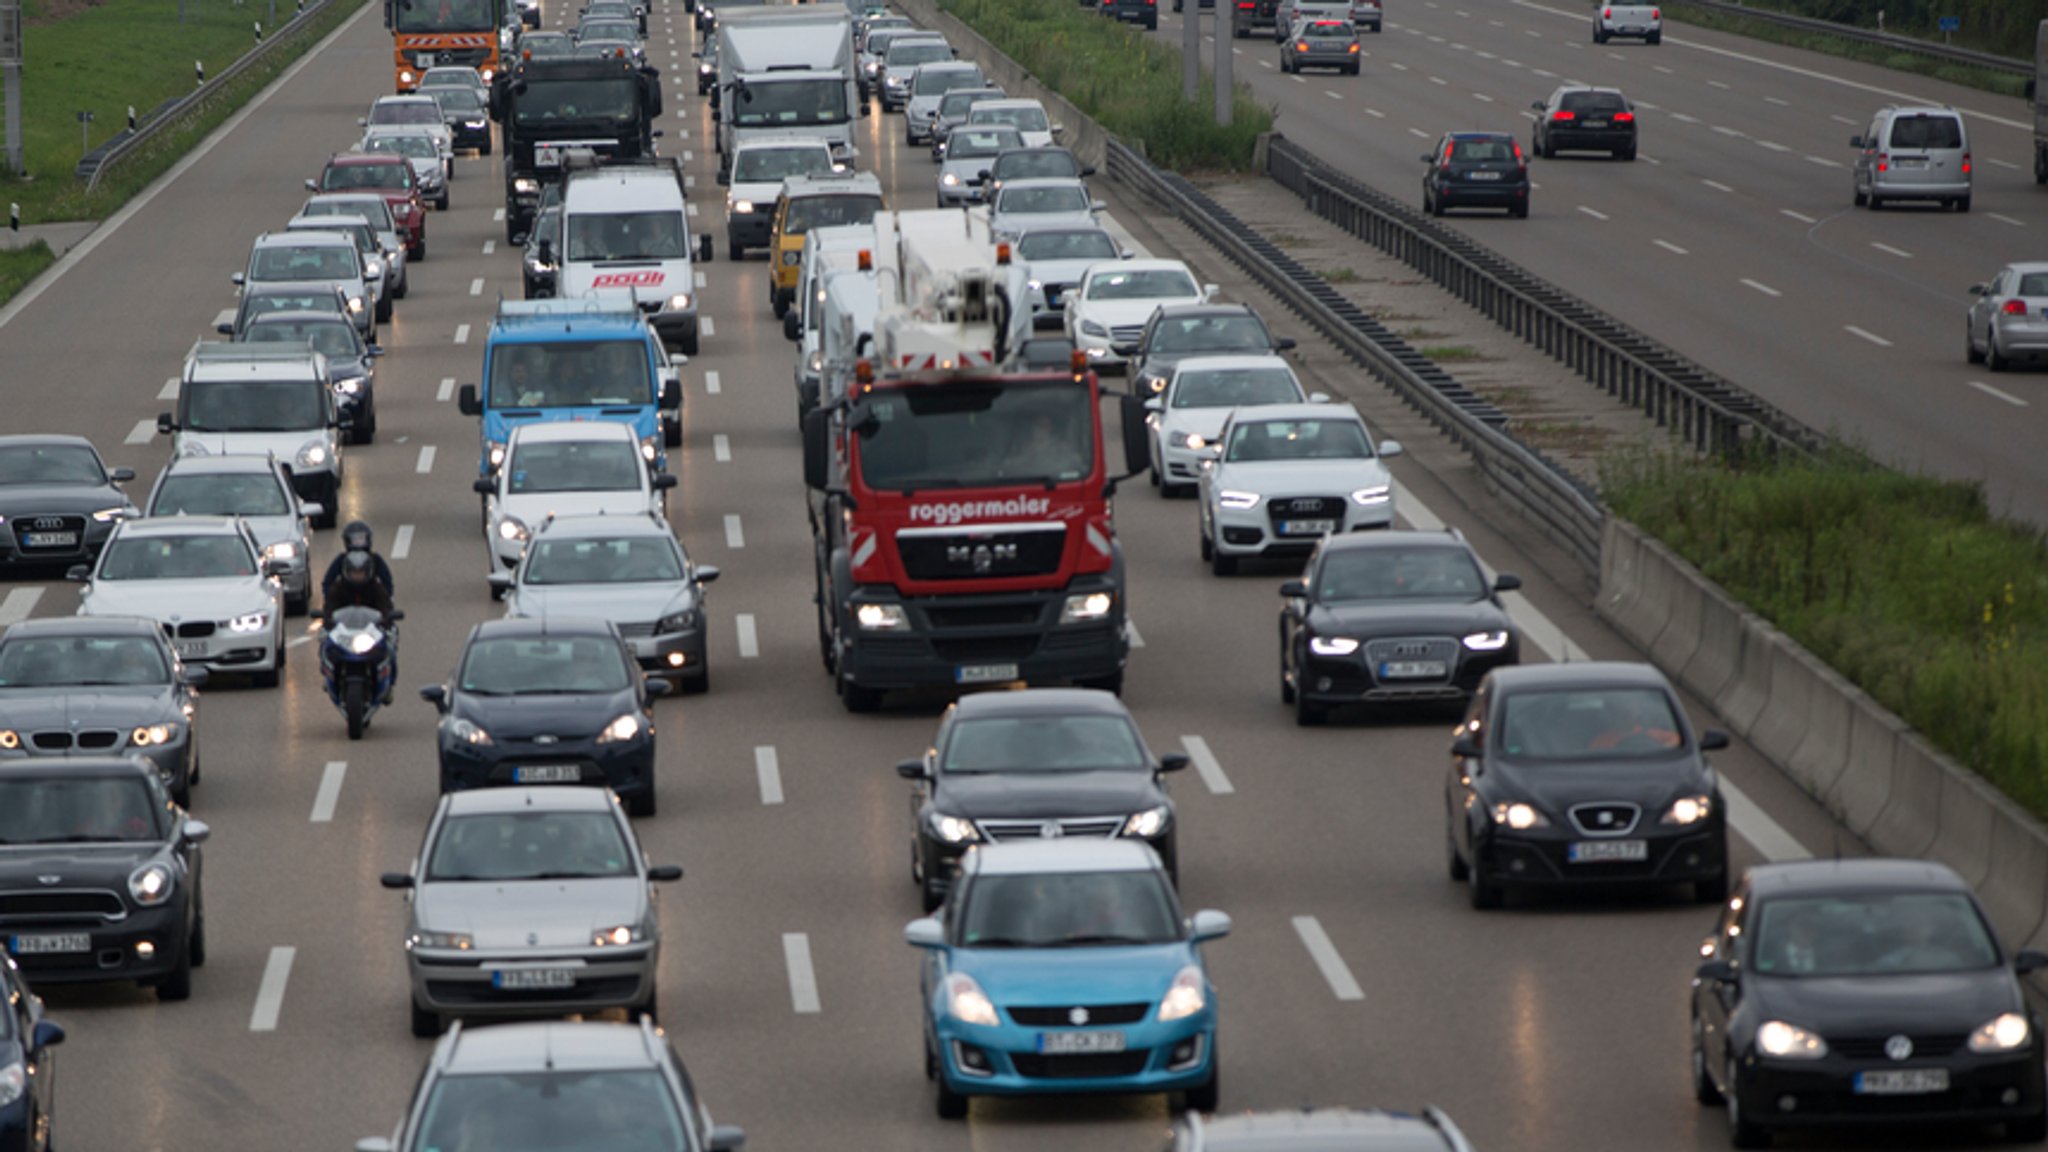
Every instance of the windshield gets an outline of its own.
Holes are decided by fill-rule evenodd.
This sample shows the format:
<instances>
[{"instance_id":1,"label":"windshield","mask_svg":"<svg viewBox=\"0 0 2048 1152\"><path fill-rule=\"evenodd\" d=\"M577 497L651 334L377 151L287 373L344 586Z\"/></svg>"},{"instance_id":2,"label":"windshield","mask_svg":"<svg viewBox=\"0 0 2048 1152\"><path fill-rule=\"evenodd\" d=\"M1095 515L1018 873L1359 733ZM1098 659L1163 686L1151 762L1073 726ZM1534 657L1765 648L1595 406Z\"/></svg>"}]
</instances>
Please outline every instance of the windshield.
<instances>
[{"instance_id":1,"label":"windshield","mask_svg":"<svg viewBox=\"0 0 2048 1152\"><path fill-rule=\"evenodd\" d=\"M309 380L302 382L243 382L195 381L186 383L181 394L184 401L183 430L190 432L275 432L320 430L328 425L328 409L319 382Z\"/></svg>"},{"instance_id":2,"label":"windshield","mask_svg":"<svg viewBox=\"0 0 2048 1152\"><path fill-rule=\"evenodd\" d=\"M1001 124L1015 127L1022 131L1043 132L1050 130L1049 122L1043 108L1034 106L1011 106L994 108L976 108L970 113L968 123L973 124Z\"/></svg>"},{"instance_id":3,"label":"windshield","mask_svg":"<svg viewBox=\"0 0 2048 1152\"><path fill-rule=\"evenodd\" d=\"M873 489L902 491L1077 480L1091 473L1094 463L1094 418L1085 385L1068 383L1011 387L960 380L941 389L927 388L874 392L855 410L860 469L864 482Z\"/></svg>"},{"instance_id":4,"label":"windshield","mask_svg":"<svg viewBox=\"0 0 2048 1152\"><path fill-rule=\"evenodd\" d=\"M565 33L547 33L529 32L519 40L521 55L537 59L571 55L574 50L573 40Z\"/></svg>"},{"instance_id":5,"label":"windshield","mask_svg":"<svg viewBox=\"0 0 2048 1152\"><path fill-rule=\"evenodd\" d=\"M684 577L680 554L672 539L643 536L611 539L590 539L540 540L531 545L522 579L528 585L575 585L625 583L677 583Z\"/></svg>"},{"instance_id":6,"label":"windshield","mask_svg":"<svg viewBox=\"0 0 2048 1152\"><path fill-rule=\"evenodd\" d=\"M170 668L158 641L144 636L68 636L48 638L11 638L0 644L0 688L34 688L67 686L163 686L170 682Z\"/></svg>"},{"instance_id":7,"label":"windshield","mask_svg":"<svg viewBox=\"0 0 2048 1152\"><path fill-rule=\"evenodd\" d=\"M1758 908L1751 951L1755 971L1784 976L1846 977L1885 976L1992 968L2000 960L1996 944L1973 903L1961 893L1934 892L1922 893L1887 892L1817 897L1782 897L1768 900Z\"/></svg>"},{"instance_id":8,"label":"windshield","mask_svg":"<svg viewBox=\"0 0 2048 1152\"><path fill-rule=\"evenodd\" d=\"M731 180L736 184L780 182L791 177L827 174L833 170L829 149L815 146L752 148L739 151L734 159Z\"/></svg>"},{"instance_id":9,"label":"windshield","mask_svg":"<svg viewBox=\"0 0 2048 1152\"><path fill-rule=\"evenodd\" d=\"M1153 351L1184 353L1258 352L1269 350L1272 343L1262 323L1254 316L1247 314L1227 314L1162 318L1152 331L1149 348Z\"/></svg>"},{"instance_id":10,"label":"windshield","mask_svg":"<svg viewBox=\"0 0 2048 1152\"><path fill-rule=\"evenodd\" d=\"M0 844L21 844L83 842L146 842L160 840L159 809L145 780L139 776L80 778L59 773L36 779L17 778L0 781Z\"/></svg>"},{"instance_id":11,"label":"windshield","mask_svg":"<svg viewBox=\"0 0 2048 1152\"><path fill-rule=\"evenodd\" d=\"M648 351L643 341L636 339L539 344L532 342L499 346L490 353L489 405L501 408L532 408L607 405L639 407L653 403L656 395L649 376Z\"/></svg>"},{"instance_id":12,"label":"windshield","mask_svg":"<svg viewBox=\"0 0 2048 1152\"><path fill-rule=\"evenodd\" d=\"M150 516L197 515L281 516L292 510L277 478L267 471L260 473L191 473L169 476L163 480L149 509Z\"/></svg>"},{"instance_id":13,"label":"windshield","mask_svg":"<svg viewBox=\"0 0 2048 1152\"><path fill-rule=\"evenodd\" d=\"M634 446L620 442L539 442L518 444L507 467L507 491L516 495L577 491L639 491L643 464Z\"/></svg>"},{"instance_id":14,"label":"windshield","mask_svg":"<svg viewBox=\"0 0 2048 1152\"><path fill-rule=\"evenodd\" d=\"M366 188L391 189L410 189L410 163L392 163L338 164L327 167L322 175L320 186L323 191L345 190Z\"/></svg>"},{"instance_id":15,"label":"windshield","mask_svg":"<svg viewBox=\"0 0 2048 1152\"><path fill-rule=\"evenodd\" d=\"M760 81L735 89L730 105L734 123L740 126L777 126L834 124L848 119L845 80L837 78L819 79Z\"/></svg>"},{"instance_id":16,"label":"windshield","mask_svg":"<svg viewBox=\"0 0 2048 1152\"><path fill-rule=\"evenodd\" d=\"M342 320L334 322L304 321L253 323L244 334L244 343L285 343L311 346L332 361L348 362L358 360L362 354L356 331L351 323Z\"/></svg>"},{"instance_id":17,"label":"windshield","mask_svg":"<svg viewBox=\"0 0 2048 1152\"><path fill-rule=\"evenodd\" d=\"M453 31L496 32L502 21L498 14L500 6L488 0L397 0L395 6L395 30L402 33L448 32Z\"/></svg>"},{"instance_id":18,"label":"windshield","mask_svg":"<svg viewBox=\"0 0 2048 1152\"><path fill-rule=\"evenodd\" d=\"M635 80L629 73L616 78L597 80L531 80L514 99L515 122L520 125L537 125L563 120L604 120L624 123L634 120L638 96Z\"/></svg>"},{"instance_id":19,"label":"windshield","mask_svg":"<svg viewBox=\"0 0 2048 1152\"><path fill-rule=\"evenodd\" d=\"M83 445L13 445L0 448L0 486L35 485L103 485L108 480L94 452Z\"/></svg>"},{"instance_id":20,"label":"windshield","mask_svg":"<svg viewBox=\"0 0 2048 1152\"><path fill-rule=\"evenodd\" d=\"M1013 185L1000 190L994 209L996 213L1004 215L1055 213L1080 214L1090 210L1090 202L1086 189L1073 185L1026 187ZM1090 293L1093 298L1103 298L1098 294Z\"/></svg>"},{"instance_id":21,"label":"windshield","mask_svg":"<svg viewBox=\"0 0 2048 1152\"><path fill-rule=\"evenodd\" d=\"M1564 690L1527 690L1506 695L1497 746L1507 756L1530 759L1583 761L1657 756L1680 747L1685 740L1671 701L1665 693L1653 688L1591 688Z\"/></svg>"},{"instance_id":22,"label":"windshield","mask_svg":"<svg viewBox=\"0 0 2048 1152\"><path fill-rule=\"evenodd\" d=\"M359 272L356 255L352 248L331 244L300 246L267 246L259 249L253 254L247 281L292 281L351 280L356 278Z\"/></svg>"},{"instance_id":23,"label":"windshield","mask_svg":"<svg viewBox=\"0 0 2048 1152\"><path fill-rule=\"evenodd\" d=\"M1291 371L1284 367L1183 370L1176 375L1170 405L1176 409L1251 406L1298 402L1303 399L1303 394ZM1239 429L1238 437L1248 439L1262 435L1248 424ZM1264 434L1271 435L1270 427Z\"/></svg>"},{"instance_id":24,"label":"windshield","mask_svg":"<svg viewBox=\"0 0 2048 1152\"><path fill-rule=\"evenodd\" d=\"M430 853L426 879L430 881L504 881L620 877L636 873L632 855L615 817L607 812L565 812L527 811L454 816L443 822Z\"/></svg>"},{"instance_id":25,"label":"windshield","mask_svg":"<svg viewBox=\"0 0 2048 1152\"><path fill-rule=\"evenodd\" d=\"M790 201L782 225L783 235L802 235L811 228L852 225L871 225L875 214L881 209L880 199L872 195L819 195L799 197Z\"/></svg>"},{"instance_id":26,"label":"windshield","mask_svg":"<svg viewBox=\"0 0 2048 1152\"><path fill-rule=\"evenodd\" d=\"M1397 599L1441 599L1473 601L1486 594L1486 582L1472 557L1462 549L1437 547L1408 549L1379 547L1326 552L1317 578L1316 597L1325 602L1363 601Z\"/></svg>"},{"instance_id":27,"label":"windshield","mask_svg":"<svg viewBox=\"0 0 2048 1152\"><path fill-rule=\"evenodd\" d=\"M1355 419L1325 420L1260 421L1238 424L1233 431L1227 459L1233 462L1355 459L1370 459L1374 454L1361 426ZM1247 406L1255 406L1262 401L1246 401Z\"/></svg>"},{"instance_id":28,"label":"windshield","mask_svg":"<svg viewBox=\"0 0 2048 1152\"><path fill-rule=\"evenodd\" d=\"M1063 716L1037 716L976 719L957 722L951 727L940 767L945 772L967 773L1109 769L1143 770L1151 767L1132 725L1125 717L1093 715Z\"/></svg>"},{"instance_id":29,"label":"windshield","mask_svg":"<svg viewBox=\"0 0 2048 1152\"><path fill-rule=\"evenodd\" d=\"M342 303L332 288L315 292L291 293L257 292L245 295L241 308L244 332L256 317L279 313L312 313L342 316Z\"/></svg>"},{"instance_id":30,"label":"windshield","mask_svg":"<svg viewBox=\"0 0 2048 1152\"><path fill-rule=\"evenodd\" d=\"M679 1152L696 1146L686 1134L667 1082L657 1069L450 1075L438 1079L425 1106L416 1147L454 1152L553 1152L567 1148L581 1152Z\"/></svg>"},{"instance_id":31,"label":"windshield","mask_svg":"<svg viewBox=\"0 0 2048 1152\"><path fill-rule=\"evenodd\" d=\"M379 135L366 138L363 144L363 150L371 153L396 154L412 158L438 160L439 156L438 148L433 140L425 136L407 135Z\"/></svg>"},{"instance_id":32,"label":"windshield","mask_svg":"<svg viewBox=\"0 0 2048 1152\"><path fill-rule=\"evenodd\" d=\"M1081 167L1076 159L1064 149L1036 150L1002 158L993 172L994 176L1003 181L1037 178L1078 178L1081 174Z\"/></svg>"},{"instance_id":33,"label":"windshield","mask_svg":"<svg viewBox=\"0 0 2048 1152\"><path fill-rule=\"evenodd\" d=\"M946 43L935 41L912 41L899 43L892 41L885 47L887 68L900 73L924 64L948 61L952 59L951 49Z\"/></svg>"},{"instance_id":34,"label":"windshield","mask_svg":"<svg viewBox=\"0 0 2048 1152\"><path fill-rule=\"evenodd\" d=\"M1089 259L1117 259L1120 254L1114 242L1105 231L1073 231L1069 232L1029 232L1017 241L1020 255L1028 261L1059 261Z\"/></svg>"},{"instance_id":35,"label":"windshield","mask_svg":"<svg viewBox=\"0 0 2048 1152\"><path fill-rule=\"evenodd\" d=\"M567 217L567 259L573 261L607 261L681 259L688 255L686 230L681 211L670 210L620 213L576 213Z\"/></svg>"},{"instance_id":36,"label":"windshield","mask_svg":"<svg viewBox=\"0 0 2048 1152\"><path fill-rule=\"evenodd\" d=\"M942 94L955 89L984 86L985 82L978 69L958 70L954 69L930 70L921 68L913 75L912 90L913 96L926 96Z\"/></svg>"},{"instance_id":37,"label":"windshield","mask_svg":"<svg viewBox=\"0 0 2048 1152\"><path fill-rule=\"evenodd\" d=\"M995 155L1001 151L1019 146L1021 139L1015 129L1001 128L961 128L953 131L947 139L947 158L952 159L976 158Z\"/></svg>"},{"instance_id":38,"label":"windshield","mask_svg":"<svg viewBox=\"0 0 2048 1152\"><path fill-rule=\"evenodd\" d=\"M609 637L581 636L569 639L538 637L483 639L472 644L465 656L459 683L462 691L482 695L615 693L624 690L629 684L625 659L618 644Z\"/></svg>"},{"instance_id":39,"label":"windshield","mask_svg":"<svg viewBox=\"0 0 2048 1152\"><path fill-rule=\"evenodd\" d=\"M389 232L394 230L387 202L380 196L337 200L326 200L318 198L308 201L300 215L311 217L346 216L358 216L364 219L377 231Z\"/></svg>"},{"instance_id":40,"label":"windshield","mask_svg":"<svg viewBox=\"0 0 2048 1152\"><path fill-rule=\"evenodd\" d=\"M943 97L940 103L940 119L955 119L964 117L974 104L987 100L1000 98L1000 93L994 90L952 91Z\"/></svg>"},{"instance_id":41,"label":"windshield","mask_svg":"<svg viewBox=\"0 0 2048 1152\"><path fill-rule=\"evenodd\" d=\"M1092 300L1132 300L1195 297L1199 295L1191 276L1178 268L1136 271L1117 271L1093 276L1087 283L1086 298Z\"/></svg>"},{"instance_id":42,"label":"windshield","mask_svg":"<svg viewBox=\"0 0 2048 1152\"><path fill-rule=\"evenodd\" d=\"M977 876L968 888L966 903L960 914L959 940L964 946L1019 947L1105 946L1162 944L1179 940L1180 934L1174 903L1162 877L1150 871Z\"/></svg>"},{"instance_id":43,"label":"windshield","mask_svg":"<svg viewBox=\"0 0 2048 1152\"><path fill-rule=\"evenodd\" d=\"M240 535L208 534L183 536L158 535L118 539L109 545L95 577L100 580L201 579L255 576L257 569L255 558Z\"/></svg>"},{"instance_id":44,"label":"windshield","mask_svg":"<svg viewBox=\"0 0 2048 1152\"><path fill-rule=\"evenodd\" d=\"M440 125L442 121L438 105L430 100L407 99L403 100L380 100L373 104L368 120L370 125Z\"/></svg>"}]
</instances>

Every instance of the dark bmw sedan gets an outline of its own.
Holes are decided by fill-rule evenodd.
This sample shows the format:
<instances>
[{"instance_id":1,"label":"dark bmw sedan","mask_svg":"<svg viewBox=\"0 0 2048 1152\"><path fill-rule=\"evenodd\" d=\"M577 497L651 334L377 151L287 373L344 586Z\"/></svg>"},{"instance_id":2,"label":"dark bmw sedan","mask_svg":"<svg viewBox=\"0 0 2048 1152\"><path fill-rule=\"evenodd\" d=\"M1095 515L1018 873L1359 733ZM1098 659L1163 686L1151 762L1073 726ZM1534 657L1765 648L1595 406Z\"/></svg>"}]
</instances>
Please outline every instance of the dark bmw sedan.
<instances>
[{"instance_id":1,"label":"dark bmw sedan","mask_svg":"<svg viewBox=\"0 0 2048 1152\"><path fill-rule=\"evenodd\" d=\"M1178 752L1155 759L1120 699L1105 691L1086 689L1034 689L967 696L948 708L927 754L898 764L898 773L913 782L911 868L928 912L945 900L959 858L972 844L1041 838L1133 838L1145 840L1157 851L1170 877L1177 877L1177 831L1174 808L1160 775L1187 767L1190 758Z\"/></svg>"},{"instance_id":2,"label":"dark bmw sedan","mask_svg":"<svg viewBox=\"0 0 2048 1152\"><path fill-rule=\"evenodd\" d=\"M1702 753L1727 746L1727 737L1714 729L1695 734L1668 681L1655 668L1641 664L1586 662L1497 669L1482 681L1452 746L1445 796L1449 869L1452 879L1468 882L1474 908L1498 908L1507 889L1594 885L1689 885L1700 902L1720 902L1728 890L1725 810L1715 772Z\"/></svg>"},{"instance_id":3,"label":"dark bmw sedan","mask_svg":"<svg viewBox=\"0 0 2048 1152\"><path fill-rule=\"evenodd\" d=\"M132 468L107 469L93 445L82 437L63 435L0 436L0 568L25 565L67 566L95 561L116 522L139 512L119 486L135 477Z\"/></svg>"},{"instance_id":4,"label":"dark bmw sedan","mask_svg":"<svg viewBox=\"0 0 2048 1152\"><path fill-rule=\"evenodd\" d=\"M0 1152L45 1152L54 1147L55 1071L52 1049L65 1039L65 1031L59 1024L45 1018L42 999L32 993L15 960L0 953Z\"/></svg>"},{"instance_id":5,"label":"dark bmw sedan","mask_svg":"<svg viewBox=\"0 0 2048 1152\"><path fill-rule=\"evenodd\" d=\"M1519 635L1497 595L1520 587L1519 577L1504 573L1488 582L1474 552L1456 532L1388 531L1327 537L1310 559L1303 578L1282 586L1280 685L1281 701L1295 705L1297 722L1305 726L1321 723L1331 708L1354 703L1393 704L1467 700L1487 672L1519 661Z\"/></svg>"},{"instance_id":6,"label":"dark bmw sedan","mask_svg":"<svg viewBox=\"0 0 2048 1152\"><path fill-rule=\"evenodd\" d=\"M1528 216L1531 185L1525 157L1513 134L1496 132L1451 132L1441 137L1434 151L1420 157L1427 166L1423 179L1423 208L1437 217L1454 208L1503 208L1516 217Z\"/></svg>"},{"instance_id":7,"label":"dark bmw sedan","mask_svg":"<svg viewBox=\"0 0 2048 1152\"><path fill-rule=\"evenodd\" d=\"M154 989L160 1001L179 1001L191 996L191 971L206 961L206 939L200 849L210 830L173 803L154 769L135 759L0 762L0 941L36 984L95 981L134 981Z\"/></svg>"},{"instance_id":8,"label":"dark bmw sedan","mask_svg":"<svg viewBox=\"0 0 2048 1152\"><path fill-rule=\"evenodd\" d=\"M635 815L653 815L656 809L654 700L669 690L666 681L647 680L614 625L604 620L509 618L485 622L473 629L451 682L422 688L421 696L439 708L440 789L445 792L498 785L582 784L611 787Z\"/></svg>"},{"instance_id":9,"label":"dark bmw sedan","mask_svg":"<svg viewBox=\"0 0 2048 1152\"><path fill-rule=\"evenodd\" d=\"M1693 1081L1701 1104L1725 1106L1734 1147L1766 1147L1776 1129L1865 1124L2004 1124L2008 1138L2031 1144L2048 1139L2041 1024L2022 992L2017 976L2048 967L2048 955L2027 951L2008 957L1967 884L1948 867L1923 860L1854 859L1777 864L1752 868L1723 909L1691 987Z\"/></svg>"}]
</instances>

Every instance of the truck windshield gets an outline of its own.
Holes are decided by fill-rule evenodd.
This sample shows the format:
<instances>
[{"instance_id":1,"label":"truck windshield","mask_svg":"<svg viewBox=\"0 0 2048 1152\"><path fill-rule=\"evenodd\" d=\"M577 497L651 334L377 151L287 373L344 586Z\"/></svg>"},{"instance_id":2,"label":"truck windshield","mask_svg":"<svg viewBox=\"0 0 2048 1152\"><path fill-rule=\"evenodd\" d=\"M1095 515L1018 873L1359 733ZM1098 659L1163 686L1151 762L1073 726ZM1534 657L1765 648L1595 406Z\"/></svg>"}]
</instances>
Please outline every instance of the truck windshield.
<instances>
[{"instance_id":1,"label":"truck windshield","mask_svg":"<svg viewBox=\"0 0 2048 1152\"><path fill-rule=\"evenodd\" d=\"M874 393L854 411L861 475L869 488L898 491L996 486L1006 484L1078 480L1093 469L1093 415L1086 386L1073 383L1011 385L961 380L940 386Z\"/></svg>"},{"instance_id":2,"label":"truck windshield","mask_svg":"<svg viewBox=\"0 0 2048 1152\"><path fill-rule=\"evenodd\" d=\"M640 406L653 403L654 392L648 376L648 350L642 340L622 340L507 344L491 352L489 405L500 408L535 408L613 405Z\"/></svg>"},{"instance_id":3,"label":"truck windshield","mask_svg":"<svg viewBox=\"0 0 2048 1152\"><path fill-rule=\"evenodd\" d=\"M591 120L630 121L634 116L637 92L633 78L627 74L616 79L573 81L563 80L529 81L524 92L518 94L515 101L515 124L522 126L534 126L569 120Z\"/></svg>"},{"instance_id":4,"label":"truck windshield","mask_svg":"<svg viewBox=\"0 0 2048 1152\"><path fill-rule=\"evenodd\" d=\"M567 218L566 259L573 261L610 261L684 258L688 254L685 228L681 213L676 212L574 213Z\"/></svg>"},{"instance_id":5,"label":"truck windshield","mask_svg":"<svg viewBox=\"0 0 2048 1152\"><path fill-rule=\"evenodd\" d=\"M838 78L751 82L743 89L737 89L732 105L735 125L742 127L831 124L845 121L848 117L845 95L845 80Z\"/></svg>"},{"instance_id":6,"label":"truck windshield","mask_svg":"<svg viewBox=\"0 0 2048 1152\"><path fill-rule=\"evenodd\" d=\"M501 22L498 16L498 5L491 0L398 0L394 6L395 30L404 33L425 33L463 31L487 31L495 33Z\"/></svg>"}]
</instances>

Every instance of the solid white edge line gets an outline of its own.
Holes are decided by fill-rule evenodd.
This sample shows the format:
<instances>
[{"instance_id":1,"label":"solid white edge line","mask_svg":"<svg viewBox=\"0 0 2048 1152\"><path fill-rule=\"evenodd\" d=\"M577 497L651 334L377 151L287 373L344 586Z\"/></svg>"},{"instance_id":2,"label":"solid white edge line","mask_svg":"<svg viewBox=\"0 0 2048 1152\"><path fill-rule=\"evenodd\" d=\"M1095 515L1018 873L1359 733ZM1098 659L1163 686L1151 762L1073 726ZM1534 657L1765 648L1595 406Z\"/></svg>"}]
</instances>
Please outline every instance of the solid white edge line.
<instances>
[{"instance_id":1,"label":"solid white edge line","mask_svg":"<svg viewBox=\"0 0 2048 1152\"><path fill-rule=\"evenodd\" d=\"M1365 997L1362 989L1316 917L1312 916L1294 916L1291 924L1338 1001L1362 1001Z\"/></svg>"},{"instance_id":2,"label":"solid white edge line","mask_svg":"<svg viewBox=\"0 0 2048 1152\"><path fill-rule=\"evenodd\" d=\"M782 805L785 799L779 769L778 753L773 746L758 746L753 750L762 803L766 805Z\"/></svg>"},{"instance_id":3,"label":"solid white edge line","mask_svg":"<svg viewBox=\"0 0 2048 1152\"><path fill-rule=\"evenodd\" d=\"M2028 401L1982 381L1972 380L1967 383L1973 388L2015 406L2022 407L2030 406Z\"/></svg>"},{"instance_id":4,"label":"solid white edge line","mask_svg":"<svg viewBox=\"0 0 2048 1152\"><path fill-rule=\"evenodd\" d=\"M817 1014L821 1012L821 1002L807 934L801 933L784 933L782 937L783 951L789 979L793 1010L799 1014Z\"/></svg>"},{"instance_id":5,"label":"solid white edge line","mask_svg":"<svg viewBox=\"0 0 2048 1152\"><path fill-rule=\"evenodd\" d=\"M309 819L313 823L328 823L332 821L339 799L347 767L347 761L333 761L326 763Z\"/></svg>"},{"instance_id":6,"label":"solid white edge line","mask_svg":"<svg viewBox=\"0 0 2048 1152\"><path fill-rule=\"evenodd\" d=\"M1181 741L1197 772L1212 794L1219 795L1233 794L1235 790L1216 757L1202 737L1191 735L1182 735Z\"/></svg>"},{"instance_id":7,"label":"solid white edge line","mask_svg":"<svg viewBox=\"0 0 2048 1152\"><path fill-rule=\"evenodd\" d=\"M1810 859L1813 854L1783 827L1770 817L1733 783L1722 776L1718 781L1726 808L1728 824L1770 862Z\"/></svg>"},{"instance_id":8,"label":"solid white edge line","mask_svg":"<svg viewBox=\"0 0 2048 1152\"><path fill-rule=\"evenodd\" d=\"M432 444L421 447L416 468L417 473L426 474L431 472L437 450Z\"/></svg>"},{"instance_id":9,"label":"solid white edge line","mask_svg":"<svg viewBox=\"0 0 2048 1152\"><path fill-rule=\"evenodd\" d=\"M24 587L10 590L0 602L0 626L9 626L29 618L45 590L41 587Z\"/></svg>"},{"instance_id":10,"label":"solid white edge line","mask_svg":"<svg viewBox=\"0 0 2048 1152\"><path fill-rule=\"evenodd\" d=\"M749 613L736 614L735 623L739 653L742 658L750 659L759 657L759 645L755 617Z\"/></svg>"},{"instance_id":11,"label":"solid white edge line","mask_svg":"<svg viewBox=\"0 0 2048 1152\"><path fill-rule=\"evenodd\" d=\"M408 558L415 534L415 524L401 524L395 532L391 550L391 560L403 560Z\"/></svg>"},{"instance_id":12,"label":"solid white edge line","mask_svg":"<svg viewBox=\"0 0 2048 1152\"><path fill-rule=\"evenodd\" d=\"M272 1032L276 1030L296 949L290 946L278 946L271 949L263 972L249 1024L249 1030L253 1032Z\"/></svg>"},{"instance_id":13,"label":"solid white edge line","mask_svg":"<svg viewBox=\"0 0 2048 1152\"><path fill-rule=\"evenodd\" d=\"M728 547L734 549L741 549L745 547L745 539L741 516L737 514L726 514L723 518L724 530Z\"/></svg>"}]
</instances>

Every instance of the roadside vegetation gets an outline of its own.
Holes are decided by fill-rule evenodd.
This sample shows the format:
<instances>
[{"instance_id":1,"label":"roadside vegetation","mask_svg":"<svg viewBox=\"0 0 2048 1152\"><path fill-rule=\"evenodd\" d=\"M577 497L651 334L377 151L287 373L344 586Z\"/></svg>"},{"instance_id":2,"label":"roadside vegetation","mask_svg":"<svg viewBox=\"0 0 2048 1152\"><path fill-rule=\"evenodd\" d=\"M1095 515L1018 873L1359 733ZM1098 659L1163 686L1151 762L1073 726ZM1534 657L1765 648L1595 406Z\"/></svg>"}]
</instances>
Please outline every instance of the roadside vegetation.
<instances>
[{"instance_id":1,"label":"roadside vegetation","mask_svg":"<svg viewBox=\"0 0 2048 1152\"><path fill-rule=\"evenodd\" d=\"M1642 527L1928 737L1932 742L2037 815L2048 819L2048 544L2036 530L1991 516L1981 486L1893 472L1846 448L1813 459L1756 455L1732 463L1644 451L1609 456L1602 465L1602 491L1614 512Z\"/></svg>"},{"instance_id":2,"label":"roadside vegetation","mask_svg":"<svg viewBox=\"0 0 2048 1152\"><path fill-rule=\"evenodd\" d=\"M1885 31L1942 44L1936 17L1956 14L1957 7L1983 9L1977 16L1964 15L1963 31L1956 34L1953 45L2028 60L2033 57L2033 34L2039 20L2048 17L2048 0L1946 0L1938 5L1921 0L1886 0L1882 3L1864 3L1859 0L1747 0L1753 6L1875 30L1877 9L1885 9ZM1816 32L1809 32L1711 10L1674 0L1663 7L1665 19L1870 64L2003 95L2023 98L2027 77L1962 64Z\"/></svg>"},{"instance_id":3,"label":"roadside vegetation","mask_svg":"<svg viewBox=\"0 0 2048 1152\"><path fill-rule=\"evenodd\" d=\"M1154 164L1184 172L1203 170L1252 170L1256 138L1273 128L1273 110L1257 102L1246 84L1236 85L1233 125L1226 128L1213 123L1214 82L1205 72L1199 99L1191 104L1181 98L1181 59L1175 50L1145 38L1141 32L1065 0L940 0L941 8L970 26L1003 52L1125 142L1142 148Z\"/></svg>"}]
</instances>

